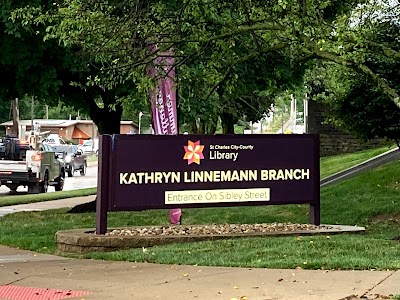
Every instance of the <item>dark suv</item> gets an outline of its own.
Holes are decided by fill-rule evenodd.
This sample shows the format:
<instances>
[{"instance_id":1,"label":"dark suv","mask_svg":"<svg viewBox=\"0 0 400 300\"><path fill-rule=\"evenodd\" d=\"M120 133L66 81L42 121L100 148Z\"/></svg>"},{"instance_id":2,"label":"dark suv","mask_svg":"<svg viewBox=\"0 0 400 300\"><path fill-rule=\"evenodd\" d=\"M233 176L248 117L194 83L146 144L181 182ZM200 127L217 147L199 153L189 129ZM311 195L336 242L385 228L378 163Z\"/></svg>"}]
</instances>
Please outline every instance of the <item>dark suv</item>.
<instances>
[{"instance_id":1,"label":"dark suv","mask_svg":"<svg viewBox=\"0 0 400 300\"><path fill-rule=\"evenodd\" d=\"M61 145L57 146L51 146L61 160L62 159L65 164L65 170L68 175L68 177L72 177L76 171L80 171L81 176L85 176L87 167L87 156L75 145Z\"/></svg>"}]
</instances>

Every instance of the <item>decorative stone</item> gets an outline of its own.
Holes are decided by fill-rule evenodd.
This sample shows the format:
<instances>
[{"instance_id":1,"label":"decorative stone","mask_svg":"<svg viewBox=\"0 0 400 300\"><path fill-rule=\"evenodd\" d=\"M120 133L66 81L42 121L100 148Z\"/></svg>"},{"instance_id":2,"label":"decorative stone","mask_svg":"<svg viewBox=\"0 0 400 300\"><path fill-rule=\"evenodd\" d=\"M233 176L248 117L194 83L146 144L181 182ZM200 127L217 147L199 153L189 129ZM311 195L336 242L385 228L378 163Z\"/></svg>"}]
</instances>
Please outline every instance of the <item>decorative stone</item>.
<instances>
[{"instance_id":1,"label":"decorative stone","mask_svg":"<svg viewBox=\"0 0 400 300\"><path fill-rule=\"evenodd\" d=\"M96 235L94 229L79 229L60 231L56 233L56 239L59 250L64 252L83 253L98 251L113 251L124 249L143 247L173 243L192 242L208 240L227 239L242 237L259 237L289 235L300 235L333 234L365 231L364 227L335 225L325 225L317 226L309 224L291 224L273 223L271 224L222 224L200 225L181 225L159 226L142 226L110 229L105 235Z\"/></svg>"}]
</instances>

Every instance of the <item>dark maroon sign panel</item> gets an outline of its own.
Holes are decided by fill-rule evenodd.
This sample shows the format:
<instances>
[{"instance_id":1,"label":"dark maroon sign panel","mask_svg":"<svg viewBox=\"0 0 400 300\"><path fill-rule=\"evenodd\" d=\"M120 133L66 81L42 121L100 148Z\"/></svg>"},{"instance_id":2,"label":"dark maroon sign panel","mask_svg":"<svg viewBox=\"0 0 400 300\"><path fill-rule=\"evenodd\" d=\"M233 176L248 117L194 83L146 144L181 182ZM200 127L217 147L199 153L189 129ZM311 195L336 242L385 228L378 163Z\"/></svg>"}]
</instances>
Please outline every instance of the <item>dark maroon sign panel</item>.
<instances>
[{"instance_id":1,"label":"dark maroon sign panel","mask_svg":"<svg viewBox=\"0 0 400 300\"><path fill-rule=\"evenodd\" d=\"M185 207L199 207L255 205L298 204L310 203L319 207L319 141L317 135L217 135L213 136L195 135L162 136L152 135L115 135L101 137L111 139L111 143L104 143L108 148L103 153L110 151L109 157L102 157L102 173L109 175L108 211Z\"/></svg>"}]
</instances>

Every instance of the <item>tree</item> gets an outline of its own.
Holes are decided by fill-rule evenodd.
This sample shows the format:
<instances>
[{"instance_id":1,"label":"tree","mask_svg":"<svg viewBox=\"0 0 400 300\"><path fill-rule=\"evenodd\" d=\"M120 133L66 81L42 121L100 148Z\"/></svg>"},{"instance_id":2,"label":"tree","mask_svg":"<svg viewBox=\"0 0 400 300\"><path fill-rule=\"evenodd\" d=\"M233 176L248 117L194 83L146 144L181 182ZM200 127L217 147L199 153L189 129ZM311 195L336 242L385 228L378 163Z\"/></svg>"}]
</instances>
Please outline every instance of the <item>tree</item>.
<instances>
[{"instance_id":1,"label":"tree","mask_svg":"<svg viewBox=\"0 0 400 300\"><path fill-rule=\"evenodd\" d=\"M324 63L314 69L308 76L308 82L306 83L311 89L311 96L328 104L332 109L330 117L336 124L346 128L356 135L365 139L369 139L378 137L391 139L399 143L400 129L400 110L383 91L372 83L366 75L347 68L330 63ZM399 74L400 61L381 53L367 50L368 58L365 64L394 89L399 90L400 85ZM391 22L385 22L376 27L370 34L369 39L379 41L380 45L390 45L391 49L399 50L399 44L395 42L399 29L399 24Z\"/></svg>"},{"instance_id":2,"label":"tree","mask_svg":"<svg viewBox=\"0 0 400 300\"><path fill-rule=\"evenodd\" d=\"M0 94L2 99L8 100L25 94L34 95L50 104L56 104L60 98L77 110L88 113L97 125L100 133L119 133L122 110L122 99L130 94L135 85L131 82L119 82L117 77L113 77L106 82L98 80L101 62L94 58L81 53L81 49L75 45L60 45L56 39L46 38L46 31L52 23L38 22L33 22L35 11L39 9L47 14L51 14L58 8L53 1L48 1L44 4L39 1L27 1L16 4L8 0L1 3L0 34L1 73L7 80L0 83ZM23 9L28 4L30 9Z\"/></svg>"},{"instance_id":3,"label":"tree","mask_svg":"<svg viewBox=\"0 0 400 300\"><path fill-rule=\"evenodd\" d=\"M185 73L190 74L189 68L182 67L193 61L201 61L204 68L211 73L204 86L208 86L209 91L199 102L205 102L210 99L218 99L230 103L239 99L230 96L234 91L239 68L255 59L278 52L290 65L296 71L306 63L318 59L332 62L350 69L366 78L395 104L400 107L398 92L392 84L384 80L374 66L367 64L370 51L399 60L399 52L390 45L379 43L375 35L370 35L388 18L398 14L400 8L388 0L368 2L362 0L349 2L344 0L312 1L303 0L295 2L284 0L275 2L242 0L233 2L224 0L220 1L203 0L181 1L163 0L134 1L114 0L108 3L77 0L65 0L57 3L57 8L49 13L42 10L34 21L46 24L48 33L47 38L56 38L67 47L76 47L100 67L96 77L91 78L96 86L110 87L115 82L133 80L140 91L149 87L144 66L151 65L154 57L173 47L180 78L185 78ZM159 44L158 51L150 51L151 45ZM207 117L201 110L201 104L196 115ZM230 114L229 109L224 107L224 113Z\"/></svg>"},{"instance_id":4,"label":"tree","mask_svg":"<svg viewBox=\"0 0 400 300\"><path fill-rule=\"evenodd\" d=\"M11 13L14 7L12 1L5 1L0 2L0 50L1 64L0 73L2 80L0 83L0 93L1 99L8 101L17 97L21 97L29 92L42 96L52 91L48 87L53 83L57 84L54 66L49 65L43 57L51 57L51 45L45 46L26 25L25 27L20 23L15 23L10 19ZM21 6L26 5L30 3L38 5L40 1L19 1ZM35 76L35 74L40 74L40 76Z\"/></svg>"}]
</instances>

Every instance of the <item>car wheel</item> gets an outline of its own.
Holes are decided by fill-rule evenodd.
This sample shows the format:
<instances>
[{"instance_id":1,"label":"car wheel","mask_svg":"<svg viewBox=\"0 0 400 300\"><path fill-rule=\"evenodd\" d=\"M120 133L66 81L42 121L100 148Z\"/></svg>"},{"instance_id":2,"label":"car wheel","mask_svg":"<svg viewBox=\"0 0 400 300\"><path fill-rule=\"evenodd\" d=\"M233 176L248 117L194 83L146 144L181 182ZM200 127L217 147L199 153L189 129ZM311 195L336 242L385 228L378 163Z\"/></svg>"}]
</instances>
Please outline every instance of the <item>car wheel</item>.
<instances>
[{"instance_id":1,"label":"car wheel","mask_svg":"<svg viewBox=\"0 0 400 300\"><path fill-rule=\"evenodd\" d=\"M70 167L67 172L68 173L68 177L73 177L74 173L73 166L70 166Z\"/></svg>"},{"instance_id":2,"label":"car wheel","mask_svg":"<svg viewBox=\"0 0 400 300\"><path fill-rule=\"evenodd\" d=\"M46 170L45 176L43 182L40 183L40 188L39 186L40 192L41 193L46 193L48 190L49 183L48 178L48 174Z\"/></svg>"},{"instance_id":3,"label":"car wheel","mask_svg":"<svg viewBox=\"0 0 400 300\"><path fill-rule=\"evenodd\" d=\"M37 194L41 192L41 188L39 184L40 183L29 183L28 186L28 194Z\"/></svg>"},{"instance_id":4,"label":"car wheel","mask_svg":"<svg viewBox=\"0 0 400 300\"><path fill-rule=\"evenodd\" d=\"M84 164L80 172L81 177L82 176L85 176L86 174L86 167L87 169L86 164Z\"/></svg>"},{"instance_id":5,"label":"car wheel","mask_svg":"<svg viewBox=\"0 0 400 300\"><path fill-rule=\"evenodd\" d=\"M64 186L65 174L64 170L63 169L58 179L57 178L57 182L55 186L55 191L62 191Z\"/></svg>"},{"instance_id":6,"label":"car wheel","mask_svg":"<svg viewBox=\"0 0 400 300\"><path fill-rule=\"evenodd\" d=\"M16 184L10 184L6 186L11 190L11 192L15 193L17 191L18 185Z\"/></svg>"}]
</instances>

